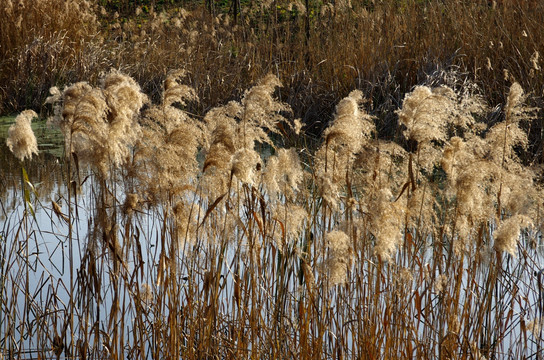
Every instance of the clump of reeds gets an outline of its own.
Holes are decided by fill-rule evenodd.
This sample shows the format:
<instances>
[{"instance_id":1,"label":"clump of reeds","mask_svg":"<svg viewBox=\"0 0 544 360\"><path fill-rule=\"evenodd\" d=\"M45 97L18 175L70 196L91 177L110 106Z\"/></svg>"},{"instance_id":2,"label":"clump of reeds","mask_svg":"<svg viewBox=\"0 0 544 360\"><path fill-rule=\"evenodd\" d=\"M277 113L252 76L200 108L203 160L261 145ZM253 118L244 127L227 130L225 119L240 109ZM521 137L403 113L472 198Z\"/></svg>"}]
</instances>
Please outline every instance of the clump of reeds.
<instances>
[{"instance_id":1,"label":"clump of reeds","mask_svg":"<svg viewBox=\"0 0 544 360\"><path fill-rule=\"evenodd\" d=\"M61 94L56 88L51 91L52 95L47 102L62 104L62 112L58 106L53 119L63 132L65 141L67 155L76 154L80 161L92 165L106 178L109 174L111 166L115 167L125 163L133 145L139 138L140 126L138 120L141 108L148 98L141 92L140 88L132 78L115 71L110 73L103 79L100 88L95 88L84 82L77 83L67 88Z\"/></svg>"},{"instance_id":2,"label":"clump of reeds","mask_svg":"<svg viewBox=\"0 0 544 360\"><path fill-rule=\"evenodd\" d=\"M202 142L201 130L199 123L183 110L187 103L198 99L193 89L185 85L181 81L185 75L183 71L173 71L166 77L161 102L146 109L139 120L142 133L136 142L133 167L130 171L140 180L140 191L145 192L144 197L150 200L157 198L165 199L174 195L178 195L192 186L197 175L198 169L197 157L198 149Z\"/></svg>"},{"instance_id":3,"label":"clump of reeds","mask_svg":"<svg viewBox=\"0 0 544 360\"><path fill-rule=\"evenodd\" d=\"M154 3L103 2L101 6L82 0L68 2L56 0L24 1L3 0L0 5L7 15L1 27L4 61L0 70L1 107L10 112L27 108L30 101L37 110L51 84L57 81L64 85L83 79L96 84L100 74L113 66L134 77L155 101L161 97L161 82L170 68L185 68L192 75L187 79L202 101L192 107L193 112L203 111L224 103L252 85L274 67L287 86L283 94L298 117L303 117L313 131L322 131L336 103L356 86L365 88L370 101L368 111L381 117L377 127L391 139L395 133L395 110L406 92L422 82L428 74L443 69L453 68L479 84L488 102L496 104L503 101L503 88L515 80L534 95L533 103L542 103L539 56L542 52L542 40L537 36L544 8L532 1L500 2L494 8L484 1L467 4L430 2L424 6L416 2L402 4L391 0L374 3L325 2L309 4L309 9L287 0L218 7L204 4ZM532 133L532 141L538 141L537 134ZM482 19L475 24L473 18ZM508 75L504 80L503 69ZM444 31L428 31L439 28Z\"/></svg>"},{"instance_id":4,"label":"clump of reeds","mask_svg":"<svg viewBox=\"0 0 544 360\"><path fill-rule=\"evenodd\" d=\"M55 234L66 243L73 269L70 288L63 290L51 274L39 286L51 289L43 303L58 306L59 312L44 312L34 321L14 311L19 294L33 292L13 285L29 271L31 255L2 259L1 310L9 309L8 334L18 334L19 328L46 348L82 357L186 358L231 357L315 358L332 357L377 358L489 358L507 353L514 358L535 353L543 340L535 324L525 324L524 315L539 319L542 288L538 271L535 229L541 225L539 170L524 163L520 154L529 142L523 124L534 119L536 109L525 105L527 99L517 82L511 86L501 116L488 125L482 96L445 86L420 85L406 95L398 114L401 139L381 139L374 117L365 110L364 93L356 89L340 102L315 151L284 146L282 136L297 132L289 106L278 99L279 78L269 74L237 99L198 115L187 110L198 99L196 89L186 84L192 74L176 70L165 75L160 99L149 102L134 80L118 72L108 73L97 88L82 82L51 92L58 125L65 136L67 159L89 168L88 195L82 201L77 189L84 182L68 173L67 211L54 202L52 210L62 219ZM27 217L25 225L5 231L9 239L32 229ZM21 253L15 240L1 254ZM85 215L88 219L88 233L77 235ZM41 306L25 295L25 305L37 310ZM10 335L6 340L14 350L17 336ZM60 290L66 293L70 301L58 300ZM88 212L81 206L90 201Z\"/></svg>"},{"instance_id":5,"label":"clump of reeds","mask_svg":"<svg viewBox=\"0 0 544 360\"><path fill-rule=\"evenodd\" d=\"M5 18L0 25L0 56L3 60L0 66L0 82L4 84L10 83L14 86L8 91L0 91L0 111L12 112L25 108L37 109L41 106L49 88L60 80L64 84L83 78L89 79L96 76L104 64L105 49L103 44L104 36L100 35L101 27L96 14L96 3L84 0L69 1L55 0L1 0L0 9Z\"/></svg>"}]
</instances>

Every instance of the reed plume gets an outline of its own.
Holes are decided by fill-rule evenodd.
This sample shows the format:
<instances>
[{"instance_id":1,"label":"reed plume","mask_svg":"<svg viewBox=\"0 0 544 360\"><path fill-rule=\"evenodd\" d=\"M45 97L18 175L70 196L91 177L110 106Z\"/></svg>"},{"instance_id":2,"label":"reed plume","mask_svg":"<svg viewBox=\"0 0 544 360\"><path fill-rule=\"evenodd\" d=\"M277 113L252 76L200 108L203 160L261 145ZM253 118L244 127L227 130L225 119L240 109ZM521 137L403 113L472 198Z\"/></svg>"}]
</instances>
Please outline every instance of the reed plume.
<instances>
[{"instance_id":1,"label":"reed plume","mask_svg":"<svg viewBox=\"0 0 544 360\"><path fill-rule=\"evenodd\" d=\"M276 226L273 235L273 239L277 247L280 251L284 250L287 244L292 245L296 241L298 236L303 232L305 224L308 218L308 213L304 208L298 205L291 203L284 204L278 203L272 208L272 218L277 222L279 226Z\"/></svg>"},{"instance_id":2,"label":"reed plume","mask_svg":"<svg viewBox=\"0 0 544 360\"><path fill-rule=\"evenodd\" d=\"M49 103L54 103L56 112L53 120L60 128L64 135L67 154L75 153L79 156L79 160L92 166L104 177L108 177L110 173L110 167L114 168L126 163L133 146L140 136L140 127L138 123L141 108L147 99L133 79L116 71L112 71L104 77L99 88L94 88L83 81L68 87L61 96L56 88L51 89L52 96L48 99Z\"/></svg>"},{"instance_id":3,"label":"reed plume","mask_svg":"<svg viewBox=\"0 0 544 360\"><path fill-rule=\"evenodd\" d=\"M182 83L182 79L186 74L182 71L173 71L167 75L163 85L162 101L144 110L140 119L142 135L135 147L134 163L135 168L131 170L140 179L145 198L152 202L167 199L174 195L180 195L185 190L193 188L199 169L197 158L198 149L202 142L202 130L198 122L189 115L184 109L188 102L196 102L198 98L192 88Z\"/></svg>"},{"instance_id":4,"label":"reed plume","mask_svg":"<svg viewBox=\"0 0 544 360\"><path fill-rule=\"evenodd\" d=\"M236 140L236 131L237 125L236 120L241 113L242 109L238 103L232 101L225 106L210 110L206 115L204 119L206 126L206 130L204 134L209 134L205 139L205 147L207 150L206 157L203 168L204 173L211 166L224 171L229 169L231 159L237 149Z\"/></svg>"},{"instance_id":5,"label":"reed plume","mask_svg":"<svg viewBox=\"0 0 544 360\"><path fill-rule=\"evenodd\" d=\"M374 253L380 257L383 261L387 261L391 260L402 240L405 208L400 202L395 202L391 190L384 188L378 191L369 201L370 220L371 224L370 230L375 238Z\"/></svg>"},{"instance_id":6,"label":"reed plume","mask_svg":"<svg viewBox=\"0 0 544 360\"><path fill-rule=\"evenodd\" d=\"M532 222L529 217L521 215L515 215L503 221L494 233L494 248L500 252L506 252L513 256L516 256L518 240L520 236L521 229L532 226Z\"/></svg>"},{"instance_id":7,"label":"reed plume","mask_svg":"<svg viewBox=\"0 0 544 360\"><path fill-rule=\"evenodd\" d=\"M346 185L346 181L349 180L355 156L369 140L372 133L375 129L373 118L360 108L360 104L363 100L362 91L354 90L347 97L340 101L336 108L336 113L331 126L326 129L323 135L325 142L316 153L316 170L317 183L324 200L334 209L337 205L338 192Z\"/></svg>"},{"instance_id":8,"label":"reed plume","mask_svg":"<svg viewBox=\"0 0 544 360\"><path fill-rule=\"evenodd\" d=\"M351 154L356 154L364 143L364 141L369 139L371 134L375 129L373 122L373 118L362 110L359 106L363 99L363 93L358 90L354 90L345 98L340 101L336 107L336 113L332 125L325 130L324 134L325 143L334 151L338 152L341 148L345 148Z\"/></svg>"},{"instance_id":9,"label":"reed plume","mask_svg":"<svg viewBox=\"0 0 544 360\"><path fill-rule=\"evenodd\" d=\"M172 209L173 216L176 229L178 243L179 249L185 243L194 244L197 239L198 222L203 218L199 204L188 204L184 201L178 201Z\"/></svg>"},{"instance_id":10,"label":"reed plume","mask_svg":"<svg viewBox=\"0 0 544 360\"><path fill-rule=\"evenodd\" d=\"M241 105L243 108L243 113L241 116L241 127L240 132L243 142L242 147L253 148L255 142L265 143L275 146L265 131L280 134L277 124L282 121L288 123L285 118L281 113L291 111L289 106L274 99L273 94L277 87L281 87L281 83L275 75L268 74L249 90L244 95L241 101Z\"/></svg>"},{"instance_id":11,"label":"reed plume","mask_svg":"<svg viewBox=\"0 0 544 360\"><path fill-rule=\"evenodd\" d=\"M204 121L206 129L204 137L204 146L206 154L203 170L206 176L209 189L216 195L222 193L226 190L226 185L230 183L230 176L235 175L238 180L248 184L254 184L262 167L260 155L254 150L257 143L266 144L274 148L275 146L270 136L272 134L279 134L278 123L282 121L288 123L282 112L291 111L287 105L277 101L273 96L276 87L281 86L279 79L273 75L267 75L253 87L245 92L240 102L232 101L224 106L213 109L206 114ZM211 167L216 168L210 172Z\"/></svg>"},{"instance_id":12,"label":"reed plume","mask_svg":"<svg viewBox=\"0 0 544 360\"><path fill-rule=\"evenodd\" d=\"M432 89L426 86L417 86L413 91L404 98L401 110L397 111L400 123L405 126L404 135L407 139L412 139L420 143L424 143L433 140L446 140L447 123L451 121L453 112L453 103L455 98L455 94L450 88L444 87L436 88Z\"/></svg>"},{"instance_id":13,"label":"reed plume","mask_svg":"<svg viewBox=\"0 0 544 360\"><path fill-rule=\"evenodd\" d=\"M32 132L31 123L32 119L38 117L34 111L30 110L25 110L16 117L14 124L9 127L6 143L9 149L14 155L17 158L21 161L28 157L30 160L33 154L38 154L38 150L37 141L33 131Z\"/></svg>"},{"instance_id":14,"label":"reed plume","mask_svg":"<svg viewBox=\"0 0 544 360\"><path fill-rule=\"evenodd\" d=\"M271 156L267 161L265 170L263 176L263 183L272 199L276 199L277 196L281 194L289 199L293 199L303 179L303 171L300 163L300 159L295 148L289 149L279 149L276 155Z\"/></svg>"},{"instance_id":15,"label":"reed plume","mask_svg":"<svg viewBox=\"0 0 544 360\"><path fill-rule=\"evenodd\" d=\"M326 234L325 240L328 251L328 259L324 264L330 284L333 285L343 284L347 279L348 272L351 266L352 256L352 249L351 249L349 236L344 232L337 229Z\"/></svg>"},{"instance_id":16,"label":"reed plume","mask_svg":"<svg viewBox=\"0 0 544 360\"><path fill-rule=\"evenodd\" d=\"M232 160L234 155L237 150L236 137L237 124L236 119L242 111L240 105L236 102L232 101L225 106L213 109L207 113L204 119L206 126L204 133L204 148L206 153L202 171L204 174L210 196L216 198L226 192L229 185L232 166Z\"/></svg>"},{"instance_id":17,"label":"reed plume","mask_svg":"<svg viewBox=\"0 0 544 360\"><path fill-rule=\"evenodd\" d=\"M397 111L400 123L404 125L406 129L403 133L405 138L417 141L418 145L433 141L442 143L458 131L471 133L478 129L475 118L481 115L486 111L486 107L481 96L476 93L467 92L459 94L447 86L431 88L427 86L417 86L413 91L405 96L401 109Z\"/></svg>"}]
</instances>

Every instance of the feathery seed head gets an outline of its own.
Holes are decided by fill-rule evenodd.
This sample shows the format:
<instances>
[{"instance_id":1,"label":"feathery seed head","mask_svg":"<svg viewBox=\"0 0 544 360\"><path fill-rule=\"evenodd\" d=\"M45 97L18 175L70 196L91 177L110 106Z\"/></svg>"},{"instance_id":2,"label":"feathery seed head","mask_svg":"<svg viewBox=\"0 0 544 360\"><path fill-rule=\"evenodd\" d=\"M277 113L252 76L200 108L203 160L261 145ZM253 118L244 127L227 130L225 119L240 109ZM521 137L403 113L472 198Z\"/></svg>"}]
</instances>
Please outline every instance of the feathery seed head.
<instances>
[{"instance_id":1,"label":"feathery seed head","mask_svg":"<svg viewBox=\"0 0 544 360\"><path fill-rule=\"evenodd\" d=\"M409 284L413 281L414 277L413 272L411 269L404 267L402 268L401 268L398 274L398 279L400 283L405 284Z\"/></svg>"},{"instance_id":2,"label":"feathery seed head","mask_svg":"<svg viewBox=\"0 0 544 360\"><path fill-rule=\"evenodd\" d=\"M237 151L234 155L232 161L232 172L238 179L244 183L252 185L255 183L256 174L258 171L258 166L261 162L260 155L255 151L251 149L244 148Z\"/></svg>"},{"instance_id":3,"label":"feathery seed head","mask_svg":"<svg viewBox=\"0 0 544 360\"><path fill-rule=\"evenodd\" d=\"M343 284L346 280L346 278L352 258L352 254L349 237L344 231L335 230L326 234L325 239L327 247L329 251L329 257L325 263L329 279L332 285Z\"/></svg>"},{"instance_id":4,"label":"feathery seed head","mask_svg":"<svg viewBox=\"0 0 544 360\"><path fill-rule=\"evenodd\" d=\"M214 127L208 141L209 145L203 167L203 173L210 167L213 166L220 170L226 170L230 168L232 157L236 151L235 140L235 125L234 120L230 119L230 121L216 122L213 123Z\"/></svg>"},{"instance_id":5,"label":"feathery seed head","mask_svg":"<svg viewBox=\"0 0 544 360\"><path fill-rule=\"evenodd\" d=\"M526 228L532 226L532 222L531 219L523 215L516 215L502 221L502 222L494 233L495 246L494 247L496 251L503 252L508 252L511 256L516 256L517 245L520 234L522 228Z\"/></svg>"},{"instance_id":6,"label":"feathery seed head","mask_svg":"<svg viewBox=\"0 0 544 360\"><path fill-rule=\"evenodd\" d=\"M52 87L49 89L50 95L51 96L47 97L45 103L48 104L53 104L61 100L62 96L62 92L55 86L56 87Z\"/></svg>"},{"instance_id":7,"label":"feathery seed head","mask_svg":"<svg viewBox=\"0 0 544 360\"><path fill-rule=\"evenodd\" d=\"M126 196L125 201L123 207L123 211L126 215L130 215L131 214L136 210L138 206L139 198L138 194L132 193L127 193Z\"/></svg>"},{"instance_id":8,"label":"feathery seed head","mask_svg":"<svg viewBox=\"0 0 544 360\"><path fill-rule=\"evenodd\" d=\"M505 122L509 125L513 123L517 123L522 120L530 121L536 118L536 113L538 109L536 108L525 106L524 103L526 101L527 97L519 83L515 82L511 85L509 92L506 105L504 111L506 117Z\"/></svg>"},{"instance_id":9,"label":"feathery seed head","mask_svg":"<svg viewBox=\"0 0 544 360\"><path fill-rule=\"evenodd\" d=\"M367 114L358 107L363 98L362 92L358 90L354 90L345 98L340 101L337 106L335 118L332 125L324 131L324 135L326 144L334 149L345 146L350 154L354 154L359 151L364 142L368 139L375 128L373 122L373 117Z\"/></svg>"},{"instance_id":10,"label":"feathery seed head","mask_svg":"<svg viewBox=\"0 0 544 360\"><path fill-rule=\"evenodd\" d=\"M165 95L163 93L163 103L152 106L146 110L140 120L143 135L136 146L137 151L135 157L139 165L145 169L136 173L140 177L149 194L160 195L167 198L175 194L180 194L186 190L191 188L191 184L197 176L199 165L197 159L198 146L205 142L202 127L188 115L185 111L164 102ZM172 86L178 86L177 82Z\"/></svg>"},{"instance_id":11,"label":"feathery seed head","mask_svg":"<svg viewBox=\"0 0 544 360\"><path fill-rule=\"evenodd\" d=\"M469 222L469 218L468 218L467 214L461 214L456 218L455 227L457 232L457 236L454 241L453 245L454 251L456 255L460 255L467 250L467 247L470 246L470 237L473 227Z\"/></svg>"},{"instance_id":12,"label":"feathery seed head","mask_svg":"<svg viewBox=\"0 0 544 360\"><path fill-rule=\"evenodd\" d=\"M180 242L178 245L182 246L184 242L194 243L196 239L198 225L198 221L202 219L200 206L197 204L188 205L183 201L179 201L173 208L173 213L176 227L177 227L178 238Z\"/></svg>"},{"instance_id":13,"label":"feathery seed head","mask_svg":"<svg viewBox=\"0 0 544 360\"><path fill-rule=\"evenodd\" d=\"M323 199L332 209L338 208L339 194L338 184L333 180L331 172L319 171L316 177L317 184L320 191L320 194Z\"/></svg>"},{"instance_id":14,"label":"feathery seed head","mask_svg":"<svg viewBox=\"0 0 544 360\"><path fill-rule=\"evenodd\" d=\"M402 232L401 232L405 210L403 206L398 202L392 202L393 197L391 191L385 187L377 191L376 197L372 201L370 206L371 224L371 230L377 240L373 251L385 261L389 261L396 250L402 239Z\"/></svg>"},{"instance_id":15,"label":"feathery seed head","mask_svg":"<svg viewBox=\"0 0 544 360\"><path fill-rule=\"evenodd\" d=\"M289 149L279 149L277 155L271 156L268 160L263 176L264 185L265 185L272 198L276 197L278 193L282 193L289 198L293 197L303 179L303 171L301 166L299 157L295 148Z\"/></svg>"},{"instance_id":16,"label":"feathery seed head","mask_svg":"<svg viewBox=\"0 0 544 360\"><path fill-rule=\"evenodd\" d=\"M303 125L300 119L295 119L293 128L296 135L300 135L300 132L303 126Z\"/></svg>"},{"instance_id":17,"label":"feathery seed head","mask_svg":"<svg viewBox=\"0 0 544 360\"><path fill-rule=\"evenodd\" d=\"M304 221L309 217L305 209L297 205L290 203L287 204L277 203L273 209L272 218L279 222L283 225L276 227L273 238L279 250L283 250L284 242L287 243L296 239L301 233L303 229Z\"/></svg>"},{"instance_id":18,"label":"feathery seed head","mask_svg":"<svg viewBox=\"0 0 544 360\"><path fill-rule=\"evenodd\" d=\"M235 145L236 141L235 136L237 125L236 119L241 117L243 109L238 102L231 101L226 105L214 108L207 112L204 118L204 122L206 125L206 131L204 131L204 147L209 150L215 143L224 143L226 148L231 149L232 154L236 150Z\"/></svg>"},{"instance_id":19,"label":"feathery seed head","mask_svg":"<svg viewBox=\"0 0 544 360\"><path fill-rule=\"evenodd\" d=\"M448 284L448 279L447 275L443 274L439 274L435 279L434 284L435 291L438 291L436 292L441 293L447 290Z\"/></svg>"},{"instance_id":20,"label":"feathery seed head","mask_svg":"<svg viewBox=\"0 0 544 360\"><path fill-rule=\"evenodd\" d=\"M511 85L507 99L506 109L507 113L512 109L513 109L521 104L524 100L524 92L520 84L516 82Z\"/></svg>"},{"instance_id":21,"label":"feathery seed head","mask_svg":"<svg viewBox=\"0 0 544 360\"><path fill-rule=\"evenodd\" d=\"M169 73L164 83L163 100L162 102L164 106L170 106L176 102L184 106L186 105L187 101L197 101L198 97L195 90L191 87L180 83L180 79L184 77L186 73L184 70L177 70Z\"/></svg>"},{"instance_id":22,"label":"feathery seed head","mask_svg":"<svg viewBox=\"0 0 544 360\"><path fill-rule=\"evenodd\" d=\"M247 91L244 96L241 103L246 107L246 111L250 111L249 116L258 116L262 112L283 110L284 106L276 102L272 96L276 87L280 87L281 83L277 77L273 74L269 74L260 80L258 84Z\"/></svg>"},{"instance_id":23,"label":"feathery seed head","mask_svg":"<svg viewBox=\"0 0 544 360\"><path fill-rule=\"evenodd\" d=\"M262 79L257 85L246 91L240 103L243 108L239 133L242 141L242 147L253 147L253 143L256 141L269 144L273 147L275 146L265 131L269 131L275 133L279 133L277 126L278 122L282 121L287 123L281 112L290 112L290 107L283 103L276 101L273 96L276 87L282 86L279 80L275 75L269 74Z\"/></svg>"},{"instance_id":24,"label":"feathery seed head","mask_svg":"<svg viewBox=\"0 0 544 360\"><path fill-rule=\"evenodd\" d=\"M539 71L541 70L541 66L539 64L539 55L540 55L538 51L535 51L531 57L530 60L532 67L533 70L535 71Z\"/></svg>"},{"instance_id":25,"label":"feathery seed head","mask_svg":"<svg viewBox=\"0 0 544 360\"><path fill-rule=\"evenodd\" d=\"M15 122L8 130L8 136L6 143L9 149L14 155L17 158L22 162L27 156L30 160L33 154L37 154L38 150L37 141L31 127L31 123L32 119L37 117L37 114L32 110L25 110L15 118Z\"/></svg>"},{"instance_id":26,"label":"feathery seed head","mask_svg":"<svg viewBox=\"0 0 544 360\"><path fill-rule=\"evenodd\" d=\"M123 122L132 123L144 104L148 102L147 96L143 94L138 84L132 78L117 71L111 71L102 81L101 86L105 95L109 108L109 114L108 119L110 123L117 122Z\"/></svg>"},{"instance_id":27,"label":"feathery seed head","mask_svg":"<svg viewBox=\"0 0 544 360\"><path fill-rule=\"evenodd\" d=\"M398 116L401 123L407 127L404 132L405 138L415 140L419 143L428 142L432 140L446 140L446 125L453 120L455 98L455 94L449 87L441 87L432 89L426 86L417 86L409 95L408 93L403 101L402 109L397 111Z\"/></svg>"},{"instance_id":28,"label":"feathery seed head","mask_svg":"<svg viewBox=\"0 0 544 360\"><path fill-rule=\"evenodd\" d=\"M125 164L132 147L141 134L138 120L140 109L147 100L147 98L133 79L113 70L102 80L100 88L94 88L84 82L77 83L69 87L64 91L63 98L62 116L56 114L57 122L64 135L67 154L72 152L77 153L81 161L86 162L97 168L102 176L107 177L111 166L117 166ZM59 98L57 91L53 88L51 92L50 102L62 102Z\"/></svg>"}]
</instances>

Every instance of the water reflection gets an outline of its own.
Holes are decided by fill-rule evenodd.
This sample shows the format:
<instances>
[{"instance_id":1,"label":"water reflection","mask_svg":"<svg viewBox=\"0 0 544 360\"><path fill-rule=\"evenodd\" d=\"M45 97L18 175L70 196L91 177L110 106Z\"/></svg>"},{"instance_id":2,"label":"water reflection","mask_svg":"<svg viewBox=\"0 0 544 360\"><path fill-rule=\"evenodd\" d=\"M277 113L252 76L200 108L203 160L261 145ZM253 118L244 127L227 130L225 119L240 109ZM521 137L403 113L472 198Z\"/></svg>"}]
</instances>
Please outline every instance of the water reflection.
<instances>
[{"instance_id":1,"label":"water reflection","mask_svg":"<svg viewBox=\"0 0 544 360\"><path fill-rule=\"evenodd\" d=\"M14 119L2 118L0 124L0 265L3 271L0 284L2 313L0 313L2 337L0 342L1 356L9 357L16 353L32 357L36 349L48 349L51 343L48 335L40 334L36 336L35 328L44 326L51 329L51 335L60 330L60 324L55 324L66 311L69 303L70 281L67 251L68 244L66 237L68 226L57 218L52 210L53 202L66 206L67 190L65 185L62 155L63 150L62 137L58 131L48 128L43 120L36 122L32 126L39 143L39 154L22 162L15 158L6 145L7 130ZM23 174L23 167L28 177L28 185ZM81 231L85 231L79 224L75 224Z\"/></svg>"},{"instance_id":2,"label":"water reflection","mask_svg":"<svg viewBox=\"0 0 544 360\"><path fill-rule=\"evenodd\" d=\"M14 311L9 317L3 315L1 349L17 351L16 344L27 350L48 349L54 354L55 337L61 336L68 326L73 334L91 334L86 339L72 338L72 347L93 343L94 329L104 339L113 326L109 314L114 311L123 311L122 321L127 332L127 343L138 341L131 325L135 319L145 319L145 324L155 324L168 317L170 308L163 306L153 309L143 295L137 295L140 288L164 297L159 283L164 280L161 270L169 259L162 253L167 225L166 213L160 208L147 212L142 210L106 229L96 224L99 185L93 189L92 178L86 183L76 203L70 203L66 186L66 169L61 156L62 144L53 149L40 147L40 155L22 163L13 157L5 145L4 139L0 139L0 198L2 205L2 294L8 295L3 301L4 308ZM494 292L508 296L490 298L490 309L498 314L512 313L510 338L497 340L503 349L519 344L519 339L528 334L521 322L541 317L536 305L539 300L534 281L527 271L537 268L541 257L528 248L530 254L522 253L519 258L501 261L503 275ZM221 268L220 285L224 291L217 297L226 318L236 313L237 308L230 295L241 275L256 271L240 260L239 250L233 245L226 252L225 268ZM406 308L410 308L417 298L422 308L446 307L441 294L426 299L422 294L434 291L432 281L410 281L404 286L391 281L377 282L377 287L384 294L402 290L407 296ZM490 270L483 268L471 278L464 274L458 281L462 290L473 288L479 293L463 293L460 298L467 304L466 312L477 318L483 301ZM276 320L269 316L279 289L288 289L289 293L300 295L304 290L297 278L280 283L263 281L265 293L270 295L260 303L259 315L265 326L274 326ZM191 259L181 258L185 255L176 253L175 264L180 264L176 271L195 285L191 290L202 295L209 275L206 260L196 260L198 274L192 274L196 281L186 276ZM351 319L354 312L347 311L328 331L332 334L343 333L350 348L357 346L357 322ZM322 308L325 314L335 307L360 311L361 297L340 296L331 300L327 308ZM30 197L36 216L28 215L20 166L25 168L35 191ZM415 336L425 340L435 314L431 312L424 320L416 321ZM375 271L374 264L365 261L355 265L362 277L352 276L363 281ZM539 349L541 339L529 336L524 355ZM260 249L258 256L276 261L275 252L270 246ZM122 205L115 201L125 198L120 188L107 207L109 211ZM116 263L117 247L118 242L129 261ZM281 267L264 263L263 279ZM79 214L68 223L61 215L76 212L67 210L69 205ZM119 309L113 308L114 298L130 299ZM471 266L471 256L458 265L468 271ZM427 265L423 262L412 270L425 274ZM180 289L179 299L173 299L176 305L186 300ZM36 328L52 330L50 334L36 334ZM93 249L93 241L103 241L103 248ZM428 260L433 254L430 249L420 258ZM186 280L182 279L180 288L187 292ZM296 317L295 307L290 308L289 316ZM448 324L443 331L453 334ZM385 300L377 304L387 309ZM44 142L37 131L39 145ZM141 298L142 304L130 303ZM324 291L316 296L327 297ZM491 323L489 333L495 331ZM59 207L55 213L54 203ZM430 267L427 275L432 276ZM243 214L236 214L243 220Z\"/></svg>"}]
</instances>

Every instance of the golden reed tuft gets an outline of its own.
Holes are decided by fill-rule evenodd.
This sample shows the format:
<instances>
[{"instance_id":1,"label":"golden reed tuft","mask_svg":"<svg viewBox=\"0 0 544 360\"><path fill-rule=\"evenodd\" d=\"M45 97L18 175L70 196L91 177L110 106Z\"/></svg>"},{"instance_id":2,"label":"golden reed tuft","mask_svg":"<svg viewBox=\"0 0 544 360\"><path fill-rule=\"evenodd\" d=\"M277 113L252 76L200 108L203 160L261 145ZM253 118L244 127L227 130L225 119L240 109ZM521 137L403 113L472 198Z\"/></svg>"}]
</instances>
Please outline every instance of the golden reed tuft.
<instances>
[{"instance_id":1,"label":"golden reed tuft","mask_svg":"<svg viewBox=\"0 0 544 360\"><path fill-rule=\"evenodd\" d=\"M26 158L31 159L33 154L37 154L38 152L37 140L31 127L31 120L38 117L34 111L30 110L25 110L15 118L15 122L8 130L8 136L6 143L9 149L14 155L17 158L22 161Z\"/></svg>"}]
</instances>

